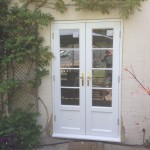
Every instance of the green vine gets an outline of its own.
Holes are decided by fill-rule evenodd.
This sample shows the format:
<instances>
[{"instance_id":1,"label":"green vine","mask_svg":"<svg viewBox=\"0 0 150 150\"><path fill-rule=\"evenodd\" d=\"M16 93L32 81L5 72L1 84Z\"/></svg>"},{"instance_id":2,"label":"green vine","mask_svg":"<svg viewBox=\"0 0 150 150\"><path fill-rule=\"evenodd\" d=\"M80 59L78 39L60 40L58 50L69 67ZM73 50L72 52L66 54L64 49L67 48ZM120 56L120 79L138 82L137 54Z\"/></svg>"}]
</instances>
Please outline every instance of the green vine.
<instances>
[{"instance_id":1,"label":"green vine","mask_svg":"<svg viewBox=\"0 0 150 150\"><path fill-rule=\"evenodd\" d=\"M52 53L48 51L48 48L43 46L44 39L39 35L39 30L45 26L49 25L50 21L54 19L52 15L48 13L43 13L40 9L46 7L58 11L62 13L66 11L68 7L73 6L77 11L84 10L95 11L99 11L105 14L105 13L109 14L113 9L117 9L120 11L121 17L126 18L133 14L136 10L140 10L142 0L82 0L71 0L71 3L68 3L64 0L18 0L18 3L15 5L10 5L14 0L0 0L0 60L0 94L9 94L12 89L16 88L20 85L21 81L19 79L15 79L13 69L16 64L24 64L28 61L32 64L30 70L35 69L35 75L33 79L28 80L28 85L32 86L33 88L37 88L40 84L43 76L48 74L48 70L45 69L45 66L49 65L50 60L52 59L53 55ZM32 11L30 8L32 5ZM22 4L20 6L19 2Z\"/></svg>"},{"instance_id":2,"label":"green vine","mask_svg":"<svg viewBox=\"0 0 150 150\"><path fill-rule=\"evenodd\" d=\"M71 3L66 3L65 0L54 0L56 1L50 0L23 0L21 1L25 3L25 5L34 4L36 8L47 7L51 9L54 9L61 12L62 13L66 11L69 6L74 6L77 11L81 10L98 11L102 12L104 14L109 14L112 10L117 9L118 9L122 18L126 18L127 19L130 15L134 14L136 10L140 11L141 3L142 2L146 0L71 0Z\"/></svg>"},{"instance_id":3,"label":"green vine","mask_svg":"<svg viewBox=\"0 0 150 150\"><path fill-rule=\"evenodd\" d=\"M0 11L1 15L0 16L0 94L5 95L5 99L1 101L5 104L8 104L10 96L8 95L16 88L22 85L24 82L20 76L18 73L19 79L15 77L16 72L15 71L15 66L20 66L20 68L27 63L30 64L29 72L34 70L34 78L26 80L27 84L33 87L33 88L37 88L40 84L43 76L48 74L48 70L45 69L45 66L48 66L53 56L53 54L49 51L48 47L43 46L44 39L39 35L39 29L43 27L49 25L50 21L54 19L51 15L46 13L42 13L40 9L35 8L34 10L30 10L26 4L21 6L17 5L10 5L11 0L0 0ZM28 72L27 75L28 77Z\"/></svg>"},{"instance_id":4,"label":"green vine","mask_svg":"<svg viewBox=\"0 0 150 150\"><path fill-rule=\"evenodd\" d=\"M140 10L141 4L142 1L145 1L143 0L87 0L89 1L85 0L72 0L75 4L77 10L81 10L84 9L92 11L100 11L104 14L109 14L111 10L116 9L118 9L120 12L122 18L127 18L135 12L135 10Z\"/></svg>"}]
</instances>

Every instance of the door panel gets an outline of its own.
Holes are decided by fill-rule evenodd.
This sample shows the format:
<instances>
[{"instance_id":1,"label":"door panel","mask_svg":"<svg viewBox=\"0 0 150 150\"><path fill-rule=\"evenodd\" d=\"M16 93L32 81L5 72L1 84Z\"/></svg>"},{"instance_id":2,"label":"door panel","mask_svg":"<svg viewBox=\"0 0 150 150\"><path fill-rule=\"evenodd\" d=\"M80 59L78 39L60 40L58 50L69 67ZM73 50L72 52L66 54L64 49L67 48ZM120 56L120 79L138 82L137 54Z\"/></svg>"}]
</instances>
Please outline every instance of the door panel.
<instances>
[{"instance_id":1,"label":"door panel","mask_svg":"<svg viewBox=\"0 0 150 150\"><path fill-rule=\"evenodd\" d=\"M83 65L80 60L84 61L85 56L82 54L85 48L85 45L80 43L83 43L83 40L85 36L85 26L82 22L78 24L55 24L54 33L55 40L54 41L54 52L55 58L54 62L55 82L55 96L54 94L55 99L54 103L55 107L54 106L55 112L55 131L59 133L68 133L81 134L85 134L85 96L85 92L84 87L82 83L85 82L83 77L82 81L83 71Z\"/></svg>"},{"instance_id":2,"label":"door panel","mask_svg":"<svg viewBox=\"0 0 150 150\"><path fill-rule=\"evenodd\" d=\"M118 92L119 88L118 86L119 66L119 35L120 27L119 23L108 22L102 23L90 23L86 24L86 53L86 60L88 60L88 63L86 63L86 69L87 81L91 83L89 83L86 88L86 122L86 133L90 135L98 135L106 137L109 136L111 137L118 136L119 131L118 120L119 116L118 115L118 94L113 94Z\"/></svg>"},{"instance_id":3,"label":"door panel","mask_svg":"<svg viewBox=\"0 0 150 150\"><path fill-rule=\"evenodd\" d=\"M119 137L119 127L118 123L119 113L119 105L118 97L119 85L118 81L119 71L119 42L120 22L95 22L91 23L87 22L83 22L81 23L55 23L54 26L54 43L53 41L55 58L54 63L54 74L55 78L54 85L54 118L54 129L55 133L72 134L78 135L108 137Z\"/></svg>"}]
</instances>

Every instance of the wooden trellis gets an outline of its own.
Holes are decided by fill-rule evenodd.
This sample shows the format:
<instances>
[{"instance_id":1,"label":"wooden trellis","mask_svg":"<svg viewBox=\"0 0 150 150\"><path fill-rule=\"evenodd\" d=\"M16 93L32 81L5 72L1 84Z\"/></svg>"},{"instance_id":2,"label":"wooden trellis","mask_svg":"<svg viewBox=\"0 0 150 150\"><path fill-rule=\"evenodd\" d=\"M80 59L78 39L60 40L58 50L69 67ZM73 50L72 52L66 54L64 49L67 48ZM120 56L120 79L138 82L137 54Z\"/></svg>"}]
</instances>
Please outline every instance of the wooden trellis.
<instances>
[{"instance_id":1,"label":"wooden trellis","mask_svg":"<svg viewBox=\"0 0 150 150\"><path fill-rule=\"evenodd\" d=\"M20 82L19 86L13 89L8 93L2 94L0 96L0 110L2 110L4 106L5 105L8 107L9 111L10 112L15 109L18 108L24 109L28 108L29 105L32 106L32 111L37 111L38 107L38 102L37 88L32 88L34 87L30 85L30 81L31 81L35 78L36 72L35 74L36 66L36 65L27 59L25 59L24 63L19 63L21 64L15 63L15 62L8 67L7 72L7 79L19 81ZM5 100L8 99L8 105L6 104L5 103Z\"/></svg>"}]
</instances>

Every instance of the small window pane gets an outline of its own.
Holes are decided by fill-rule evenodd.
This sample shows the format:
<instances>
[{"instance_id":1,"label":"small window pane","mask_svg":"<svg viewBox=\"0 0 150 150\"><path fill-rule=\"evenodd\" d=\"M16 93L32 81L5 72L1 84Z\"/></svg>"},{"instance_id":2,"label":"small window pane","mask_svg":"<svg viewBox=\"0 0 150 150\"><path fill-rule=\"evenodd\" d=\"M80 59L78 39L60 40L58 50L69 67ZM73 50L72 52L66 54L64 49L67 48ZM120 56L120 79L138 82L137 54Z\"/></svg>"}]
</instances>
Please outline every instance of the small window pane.
<instances>
[{"instance_id":1,"label":"small window pane","mask_svg":"<svg viewBox=\"0 0 150 150\"><path fill-rule=\"evenodd\" d=\"M60 30L60 48L79 48L79 30L75 29L67 29L69 30L65 29L67 30Z\"/></svg>"},{"instance_id":2,"label":"small window pane","mask_svg":"<svg viewBox=\"0 0 150 150\"><path fill-rule=\"evenodd\" d=\"M103 89L105 90L102 89L102 90L93 89L92 92L92 106L98 106L107 107L111 107L112 105L112 90Z\"/></svg>"},{"instance_id":3,"label":"small window pane","mask_svg":"<svg viewBox=\"0 0 150 150\"><path fill-rule=\"evenodd\" d=\"M64 105L79 105L79 89L69 89L65 88L67 89L62 88L61 91L61 104Z\"/></svg>"},{"instance_id":4,"label":"small window pane","mask_svg":"<svg viewBox=\"0 0 150 150\"><path fill-rule=\"evenodd\" d=\"M62 50L61 49L60 54L61 68L79 68L79 51L77 50Z\"/></svg>"},{"instance_id":5,"label":"small window pane","mask_svg":"<svg viewBox=\"0 0 150 150\"><path fill-rule=\"evenodd\" d=\"M112 86L112 70L93 70L92 73L92 86L95 87L104 87L111 88Z\"/></svg>"},{"instance_id":6,"label":"small window pane","mask_svg":"<svg viewBox=\"0 0 150 150\"><path fill-rule=\"evenodd\" d=\"M110 50L93 50L93 68L112 68L113 60L113 50L112 49Z\"/></svg>"},{"instance_id":7,"label":"small window pane","mask_svg":"<svg viewBox=\"0 0 150 150\"><path fill-rule=\"evenodd\" d=\"M93 43L92 41L93 45L93 48L113 48L113 29L93 29L93 34L92 32L93 36Z\"/></svg>"},{"instance_id":8,"label":"small window pane","mask_svg":"<svg viewBox=\"0 0 150 150\"><path fill-rule=\"evenodd\" d=\"M61 72L61 86L78 87L79 87L79 70L74 70L62 69Z\"/></svg>"}]
</instances>

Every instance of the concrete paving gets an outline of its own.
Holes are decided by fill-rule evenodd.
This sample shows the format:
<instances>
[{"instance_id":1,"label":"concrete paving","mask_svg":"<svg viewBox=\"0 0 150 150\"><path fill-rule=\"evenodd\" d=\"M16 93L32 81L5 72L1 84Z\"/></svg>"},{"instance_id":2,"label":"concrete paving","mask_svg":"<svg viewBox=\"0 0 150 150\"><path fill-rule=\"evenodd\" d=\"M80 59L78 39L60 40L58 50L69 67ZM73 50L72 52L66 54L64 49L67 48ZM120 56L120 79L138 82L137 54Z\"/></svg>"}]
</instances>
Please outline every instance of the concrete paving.
<instances>
[{"instance_id":1,"label":"concrete paving","mask_svg":"<svg viewBox=\"0 0 150 150\"><path fill-rule=\"evenodd\" d=\"M39 150L68 150L68 144L58 144L60 145L55 145L47 146L49 145L45 146L44 146L38 149Z\"/></svg>"},{"instance_id":2,"label":"concrete paving","mask_svg":"<svg viewBox=\"0 0 150 150\"><path fill-rule=\"evenodd\" d=\"M150 150L150 149L142 146L123 146L108 144L104 144L104 150Z\"/></svg>"},{"instance_id":3,"label":"concrete paving","mask_svg":"<svg viewBox=\"0 0 150 150\"><path fill-rule=\"evenodd\" d=\"M45 137L47 138L42 138L41 141L41 145L42 143L43 147L36 149L39 150L92 150L92 145L88 148L85 146L79 146L79 143L83 143L81 145L85 143L83 142L73 142L73 140L57 139L56 139L49 137ZM140 146L127 146L111 144L107 144L102 142L97 142L97 145L99 145L96 150L150 150L150 146L148 149L148 147ZM84 142L87 143L87 141ZM70 146L72 145L73 147Z\"/></svg>"}]
</instances>

